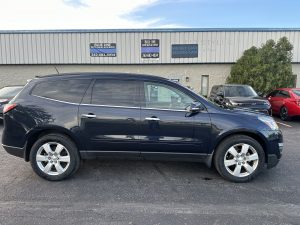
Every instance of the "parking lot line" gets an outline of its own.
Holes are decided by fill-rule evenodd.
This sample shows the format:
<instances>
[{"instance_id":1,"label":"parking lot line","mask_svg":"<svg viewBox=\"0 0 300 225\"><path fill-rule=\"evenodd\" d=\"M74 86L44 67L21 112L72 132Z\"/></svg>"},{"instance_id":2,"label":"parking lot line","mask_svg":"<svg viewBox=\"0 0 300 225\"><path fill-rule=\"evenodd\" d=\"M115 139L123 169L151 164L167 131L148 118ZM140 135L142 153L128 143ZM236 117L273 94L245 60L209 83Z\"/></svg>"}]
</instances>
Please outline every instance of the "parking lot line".
<instances>
[{"instance_id":1,"label":"parking lot line","mask_svg":"<svg viewBox=\"0 0 300 225\"><path fill-rule=\"evenodd\" d=\"M281 122L275 121L279 124L290 128L292 128L292 126Z\"/></svg>"}]
</instances>

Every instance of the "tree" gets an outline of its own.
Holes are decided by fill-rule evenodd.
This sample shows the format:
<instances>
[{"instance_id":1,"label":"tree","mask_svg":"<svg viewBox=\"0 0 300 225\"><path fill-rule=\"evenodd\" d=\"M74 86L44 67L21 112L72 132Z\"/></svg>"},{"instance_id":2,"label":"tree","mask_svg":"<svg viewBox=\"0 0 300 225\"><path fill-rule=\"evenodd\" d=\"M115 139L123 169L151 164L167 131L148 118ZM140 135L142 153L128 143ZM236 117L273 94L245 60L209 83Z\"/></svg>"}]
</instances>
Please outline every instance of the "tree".
<instances>
[{"instance_id":1,"label":"tree","mask_svg":"<svg viewBox=\"0 0 300 225\"><path fill-rule=\"evenodd\" d=\"M292 70L292 51L293 47L286 37L282 37L277 43L273 40L269 40L259 48L255 47L254 46L244 52L241 58L237 60L237 63L232 66L230 75L227 79L227 83L243 84L247 84L252 86L255 90L264 94L268 93L276 88L285 87L291 87L294 83L294 76Z\"/></svg>"}]
</instances>

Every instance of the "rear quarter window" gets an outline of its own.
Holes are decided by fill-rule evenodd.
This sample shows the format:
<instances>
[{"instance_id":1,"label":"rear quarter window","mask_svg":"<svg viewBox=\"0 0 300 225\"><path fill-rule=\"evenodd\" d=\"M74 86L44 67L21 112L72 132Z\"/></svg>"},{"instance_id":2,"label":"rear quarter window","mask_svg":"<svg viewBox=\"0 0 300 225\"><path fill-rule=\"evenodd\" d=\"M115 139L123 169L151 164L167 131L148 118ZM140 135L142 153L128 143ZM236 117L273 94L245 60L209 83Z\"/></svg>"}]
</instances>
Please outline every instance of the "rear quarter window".
<instances>
[{"instance_id":1,"label":"rear quarter window","mask_svg":"<svg viewBox=\"0 0 300 225\"><path fill-rule=\"evenodd\" d=\"M65 80L47 81L36 84L31 92L31 95L43 97L55 100L63 101L73 103L80 103L83 96L91 81L92 80L86 79L76 79L72 80Z\"/></svg>"}]
</instances>

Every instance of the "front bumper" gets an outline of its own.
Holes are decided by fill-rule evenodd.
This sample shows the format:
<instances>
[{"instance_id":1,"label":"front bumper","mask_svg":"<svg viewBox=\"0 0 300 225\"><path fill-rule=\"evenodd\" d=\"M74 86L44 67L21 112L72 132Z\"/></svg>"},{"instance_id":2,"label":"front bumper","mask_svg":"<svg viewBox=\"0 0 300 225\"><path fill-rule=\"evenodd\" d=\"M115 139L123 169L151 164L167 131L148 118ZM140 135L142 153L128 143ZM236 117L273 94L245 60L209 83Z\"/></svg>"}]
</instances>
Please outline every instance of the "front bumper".
<instances>
[{"instance_id":1,"label":"front bumper","mask_svg":"<svg viewBox=\"0 0 300 225\"><path fill-rule=\"evenodd\" d=\"M267 168L271 168L276 166L278 163L282 155L284 145L283 144L283 136L281 131L279 130L266 130L262 131L263 134L266 139L265 145L266 159Z\"/></svg>"},{"instance_id":2,"label":"front bumper","mask_svg":"<svg viewBox=\"0 0 300 225\"><path fill-rule=\"evenodd\" d=\"M275 167L279 162L282 155L283 147L283 143L281 142L279 143L278 144L278 153L276 154L268 154L267 159L267 168L269 169Z\"/></svg>"},{"instance_id":3,"label":"front bumper","mask_svg":"<svg viewBox=\"0 0 300 225\"><path fill-rule=\"evenodd\" d=\"M268 154L267 168L269 169L275 167L279 162L280 158L277 158L279 157L275 154L270 154L269 156Z\"/></svg>"}]
</instances>

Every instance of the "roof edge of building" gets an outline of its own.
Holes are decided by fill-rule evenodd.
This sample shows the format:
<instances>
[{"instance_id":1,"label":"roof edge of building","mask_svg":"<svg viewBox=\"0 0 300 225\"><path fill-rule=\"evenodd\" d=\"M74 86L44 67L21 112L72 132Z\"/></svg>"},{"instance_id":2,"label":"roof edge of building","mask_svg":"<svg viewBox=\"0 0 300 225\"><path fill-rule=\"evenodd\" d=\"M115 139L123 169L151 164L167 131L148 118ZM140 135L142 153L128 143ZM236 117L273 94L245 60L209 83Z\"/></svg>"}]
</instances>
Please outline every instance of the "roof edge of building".
<instances>
[{"instance_id":1,"label":"roof edge of building","mask_svg":"<svg viewBox=\"0 0 300 225\"><path fill-rule=\"evenodd\" d=\"M0 30L0 34L4 34L37 33L137 33L141 32L143 33L166 32L289 32L300 31L300 28L155 28L151 29L147 28L148 29L67 29L33 30Z\"/></svg>"}]
</instances>

